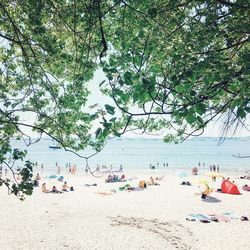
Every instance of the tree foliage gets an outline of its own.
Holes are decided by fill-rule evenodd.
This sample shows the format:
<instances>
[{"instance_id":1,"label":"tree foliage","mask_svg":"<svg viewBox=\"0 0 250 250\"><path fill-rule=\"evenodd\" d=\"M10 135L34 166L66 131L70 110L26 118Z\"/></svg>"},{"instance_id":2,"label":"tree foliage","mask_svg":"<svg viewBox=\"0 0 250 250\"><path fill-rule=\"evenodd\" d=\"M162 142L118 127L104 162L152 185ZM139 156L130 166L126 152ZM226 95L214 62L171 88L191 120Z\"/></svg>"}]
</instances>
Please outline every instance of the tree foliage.
<instances>
[{"instance_id":1,"label":"tree foliage","mask_svg":"<svg viewBox=\"0 0 250 250\"><path fill-rule=\"evenodd\" d=\"M109 135L119 136L127 131L138 130L142 133L147 132L164 131L166 141L173 140L182 140L191 135L200 135L208 123L222 115L225 120L224 133L232 124L244 126L244 121L250 113L249 52L249 2L245 0L226 1L154 0L137 1L127 0L112 1L108 0L0 0L0 35L1 39L0 50L0 143L2 147L0 154L0 163L6 162L8 155L13 153L10 144L11 137L19 139L30 136L25 134L25 127L30 127L41 136L45 134L57 141L67 150L78 151L90 146L99 152ZM95 106L90 111L86 106L89 91L86 85L97 69L101 69L107 77L99 84L102 91L114 101L114 105L107 104L100 107ZM93 131L97 122L101 124ZM21 191L26 188L18 186Z\"/></svg>"}]
</instances>

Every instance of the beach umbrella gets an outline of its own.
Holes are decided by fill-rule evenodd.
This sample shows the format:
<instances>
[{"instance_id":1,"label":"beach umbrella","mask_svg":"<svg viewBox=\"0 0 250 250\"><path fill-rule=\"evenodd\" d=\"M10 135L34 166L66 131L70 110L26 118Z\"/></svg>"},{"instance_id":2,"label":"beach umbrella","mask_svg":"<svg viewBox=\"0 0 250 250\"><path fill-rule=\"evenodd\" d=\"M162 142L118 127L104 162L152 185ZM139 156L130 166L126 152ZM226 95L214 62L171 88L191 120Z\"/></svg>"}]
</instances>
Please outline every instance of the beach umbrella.
<instances>
[{"instance_id":1,"label":"beach umbrella","mask_svg":"<svg viewBox=\"0 0 250 250\"><path fill-rule=\"evenodd\" d=\"M207 184L208 182L208 180L204 178L201 178L198 180L198 184Z\"/></svg>"},{"instance_id":2,"label":"beach umbrella","mask_svg":"<svg viewBox=\"0 0 250 250\"><path fill-rule=\"evenodd\" d=\"M213 178L213 177L217 178L215 177L225 177L221 174L216 172L209 172L204 175L209 176Z\"/></svg>"},{"instance_id":3,"label":"beach umbrella","mask_svg":"<svg viewBox=\"0 0 250 250\"><path fill-rule=\"evenodd\" d=\"M55 175L51 175L50 174L49 179L56 179L58 177Z\"/></svg>"}]
</instances>

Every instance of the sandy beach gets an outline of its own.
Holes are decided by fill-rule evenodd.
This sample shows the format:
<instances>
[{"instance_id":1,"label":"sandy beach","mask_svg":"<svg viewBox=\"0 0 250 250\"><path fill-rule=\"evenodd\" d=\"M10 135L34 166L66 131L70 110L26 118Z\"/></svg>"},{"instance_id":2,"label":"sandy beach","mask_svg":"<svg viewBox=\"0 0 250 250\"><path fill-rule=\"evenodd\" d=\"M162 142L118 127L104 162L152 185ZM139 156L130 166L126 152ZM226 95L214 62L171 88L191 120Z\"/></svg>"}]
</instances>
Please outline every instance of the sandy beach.
<instances>
[{"instance_id":1,"label":"sandy beach","mask_svg":"<svg viewBox=\"0 0 250 250\"><path fill-rule=\"evenodd\" d=\"M240 175L230 177L238 185L242 195L233 195L214 192L210 195L217 199L216 202L202 201L197 192L198 179L205 176L186 176L185 180L189 180L193 186L179 185L184 180L175 175L165 175L159 186L149 186L143 191L119 191L119 187L127 183L137 187L139 180L149 180L151 173L141 175L138 171L135 178L125 183L105 183L105 176L101 178L94 178L90 176L74 176L64 175L70 187L74 186L75 191L60 194L42 193L40 187L36 187L32 196L22 202L12 195L9 197L5 188L0 189L1 204L0 209L1 250L24 249L87 249L91 250L98 249L110 250L159 249L240 249L238 250L249 249L250 241L250 221L242 221L238 219L232 219L228 222L217 222L203 223L199 221L186 221L187 214L221 214L227 212L231 212L240 216L246 216L250 218L250 193L241 189L244 184L250 184L250 180L236 179ZM49 188L55 183L59 189L62 184L43 178L40 183L46 182ZM97 186L86 186L84 185L97 183ZM214 186L220 186L219 178ZM134 177L126 175L127 179Z\"/></svg>"}]
</instances>

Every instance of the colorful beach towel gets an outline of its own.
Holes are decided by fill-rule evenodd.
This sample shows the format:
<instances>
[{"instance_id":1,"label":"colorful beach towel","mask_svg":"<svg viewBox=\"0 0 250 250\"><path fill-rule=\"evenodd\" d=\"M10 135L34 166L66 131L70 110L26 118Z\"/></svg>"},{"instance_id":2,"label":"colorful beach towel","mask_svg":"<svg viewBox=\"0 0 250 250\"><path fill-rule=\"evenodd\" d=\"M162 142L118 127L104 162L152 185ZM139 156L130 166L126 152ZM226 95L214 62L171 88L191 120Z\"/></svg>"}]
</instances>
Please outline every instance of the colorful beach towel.
<instances>
[{"instance_id":1,"label":"colorful beach towel","mask_svg":"<svg viewBox=\"0 0 250 250\"><path fill-rule=\"evenodd\" d=\"M205 223L210 223L211 221L211 220L208 216L201 214L189 214L188 216L187 214L186 220L191 221L199 221Z\"/></svg>"}]
</instances>

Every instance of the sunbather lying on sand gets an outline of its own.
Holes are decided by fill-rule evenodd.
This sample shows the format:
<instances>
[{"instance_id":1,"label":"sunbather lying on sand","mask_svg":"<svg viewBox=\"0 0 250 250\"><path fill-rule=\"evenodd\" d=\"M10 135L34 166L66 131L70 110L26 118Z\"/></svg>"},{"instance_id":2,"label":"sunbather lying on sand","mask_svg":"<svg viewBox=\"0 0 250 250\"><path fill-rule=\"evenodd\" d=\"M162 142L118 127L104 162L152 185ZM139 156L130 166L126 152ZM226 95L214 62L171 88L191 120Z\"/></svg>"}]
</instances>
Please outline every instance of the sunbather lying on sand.
<instances>
[{"instance_id":1,"label":"sunbather lying on sand","mask_svg":"<svg viewBox=\"0 0 250 250\"><path fill-rule=\"evenodd\" d=\"M240 179L246 179L250 180L250 176L241 176Z\"/></svg>"},{"instance_id":2,"label":"sunbather lying on sand","mask_svg":"<svg viewBox=\"0 0 250 250\"><path fill-rule=\"evenodd\" d=\"M156 180L160 181L164 179L164 175L160 176L158 176L157 175Z\"/></svg>"},{"instance_id":3,"label":"sunbather lying on sand","mask_svg":"<svg viewBox=\"0 0 250 250\"><path fill-rule=\"evenodd\" d=\"M246 191L250 191L250 186L246 185L245 185L241 188Z\"/></svg>"},{"instance_id":4,"label":"sunbather lying on sand","mask_svg":"<svg viewBox=\"0 0 250 250\"><path fill-rule=\"evenodd\" d=\"M161 185L159 183L155 182L153 177L151 175L150 180L150 181L146 183L149 185Z\"/></svg>"}]
</instances>

